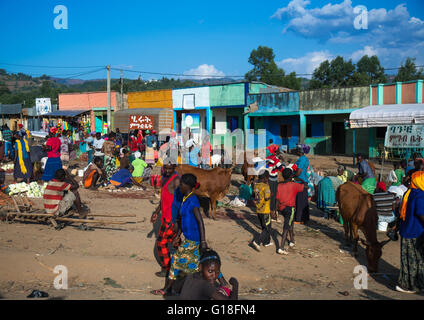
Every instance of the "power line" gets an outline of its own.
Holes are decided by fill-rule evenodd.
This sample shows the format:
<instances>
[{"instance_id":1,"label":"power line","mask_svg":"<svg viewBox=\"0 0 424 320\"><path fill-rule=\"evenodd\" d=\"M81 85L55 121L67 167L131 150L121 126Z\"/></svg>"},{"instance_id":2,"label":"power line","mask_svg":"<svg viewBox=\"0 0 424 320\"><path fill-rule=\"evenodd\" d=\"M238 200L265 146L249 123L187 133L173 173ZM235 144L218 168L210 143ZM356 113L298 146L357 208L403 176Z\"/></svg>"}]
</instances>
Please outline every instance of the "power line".
<instances>
[{"instance_id":1,"label":"power line","mask_svg":"<svg viewBox=\"0 0 424 320\"><path fill-rule=\"evenodd\" d=\"M16 64L6 63L0 62L0 65L18 66L23 67L42 68L50 68L63 69L74 68L72 69L96 68L105 67L103 66L48 66L32 65L28 65Z\"/></svg>"},{"instance_id":2,"label":"power line","mask_svg":"<svg viewBox=\"0 0 424 320\"><path fill-rule=\"evenodd\" d=\"M192 74L176 73L158 72L139 70L135 70L124 68L112 67L111 70L120 71L124 71L132 73L144 74L157 75L167 76L188 77L214 78L222 78L226 77L231 78L245 78L245 75L228 75L222 76L218 75ZM96 72L105 69L105 66L50 66L30 65L26 65L6 63L0 62L0 65L19 66L23 67L44 68L69 69L77 69L100 68L93 71L89 71L88 73L62 74L53 75L50 77L65 76L70 75L70 77L79 76L88 74ZM267 75L272 77L281 76L286 76L291 73L278 73ZM296 76L311 76L315 73L296 73ZM392 68L384 68L385 71L390 70L397 70L403 67L396 67ZM419 65L415 68L423 68L424 65Z\"/></svg>"}]
</instances>

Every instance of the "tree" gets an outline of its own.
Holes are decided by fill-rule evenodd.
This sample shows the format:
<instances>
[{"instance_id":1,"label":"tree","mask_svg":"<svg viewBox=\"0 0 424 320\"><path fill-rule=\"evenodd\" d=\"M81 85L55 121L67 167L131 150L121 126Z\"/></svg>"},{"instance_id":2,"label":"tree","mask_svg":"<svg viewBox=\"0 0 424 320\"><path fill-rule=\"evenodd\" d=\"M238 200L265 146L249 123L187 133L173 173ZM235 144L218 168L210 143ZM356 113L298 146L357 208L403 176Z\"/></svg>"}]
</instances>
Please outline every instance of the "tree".
<instances>
[{"instance_id":1,"label":"tree","mask_svg":"<svg viewBox=\"0 0 424 320\"><path fill-rule=\"evenodd\" d=\"M11 93L9 89L6 85L5 83L1 82L0 83L0 95L6 94L10 94Z\"/></svg>"},{"instance_id":2,"label":"tree","mask_svg":"<svg viewBox=\"0 0 424 320\"><path fill-rule=\"evenodd\" d=\"M417 69L415 62L416 58L412 58L408 57L405 62L399 69L397 74L394 80L397 82L402 82L420 79L424 79L423 68Z\"/></svg>"},{"instance_id":3,"label":"tree","mask_svg":"<svg viewBox=\"0 0 424 320\"><path fill-rule=\"evenodd\" d=\"M253 69L245 74L245 79L249 81L260 81L271 85L282 86L293 89L300 90L301 80L296 78L296 73L292 73L288 76L286 76L284 70L278 67L274 60L275 56L273 52L273 49L265 46L260 46L256 49L252 50L248 62L253 65Z\"/></svg>"},{"instance_id":4,"label":"tree","mask_svg":"<svg viewBox=\"0 0 424 320\"><path fill-rule=\"evenodd\" d=\"M323 61L318 68L315 69L313 75L312 79L309 84L310 89L338 87L345 87L353 84L353 75L355 70L355 66L352 62L352 60L346 61L340 55L330 62L327 60Z\"/></svg>"},{"instance_id":5,"label":"tree","mask_svg":"<svg viewBox=\"0 0 424 320\"><path fill-rule=\"evenodd\" d=\"M368 55L364 55L357 63L356 71L353 77L353 85L369 85L373 83L381 83L388 82L384 72L384 68L382 67L378 58L376 55L369 57Z\"/></svg>"},{"instance_id":6,"label":"tree","mask_svg":"<svg viewBox=\"0 0 424 320\"><path fill-rule=\"evenodd\" d=\"M43 81L41 86L40 89L40 93L41 95L46 97L50 95L51 90L50 81Z\"/></svg>"}]
</instances>

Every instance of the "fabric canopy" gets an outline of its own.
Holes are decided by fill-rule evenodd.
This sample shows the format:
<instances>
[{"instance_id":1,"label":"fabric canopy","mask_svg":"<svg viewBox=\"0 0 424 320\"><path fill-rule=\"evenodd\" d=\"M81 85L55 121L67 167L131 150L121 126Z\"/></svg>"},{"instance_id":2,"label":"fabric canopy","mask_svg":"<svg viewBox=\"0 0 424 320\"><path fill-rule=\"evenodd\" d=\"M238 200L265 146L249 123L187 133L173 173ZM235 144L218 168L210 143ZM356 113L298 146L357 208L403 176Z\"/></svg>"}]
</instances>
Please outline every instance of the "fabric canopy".
<instances>
[{"instance_id":1,"label":"fabric canopy","mask_svg":"<svg viewBox=\"0 0 424 320\"><path fill-rule=\"evenodd\" d=\"M74 117L86 112L90 112L90 110L57 110L59 111L55 111L42 115L42 117Z\"/></svg>"},{"instance_id":2,"label":"fabric canopy","mask_svg":"<svg viewBox=\"0 0 424 320\"><path fill-rule=\"evenodd\" d=\"M354 111L350 114L350 120L351 128L387 127L387 125L398 124L424 124L424 104L394 104L390 105L378 105L370 106Z\"/></svg>"}]
</instances>

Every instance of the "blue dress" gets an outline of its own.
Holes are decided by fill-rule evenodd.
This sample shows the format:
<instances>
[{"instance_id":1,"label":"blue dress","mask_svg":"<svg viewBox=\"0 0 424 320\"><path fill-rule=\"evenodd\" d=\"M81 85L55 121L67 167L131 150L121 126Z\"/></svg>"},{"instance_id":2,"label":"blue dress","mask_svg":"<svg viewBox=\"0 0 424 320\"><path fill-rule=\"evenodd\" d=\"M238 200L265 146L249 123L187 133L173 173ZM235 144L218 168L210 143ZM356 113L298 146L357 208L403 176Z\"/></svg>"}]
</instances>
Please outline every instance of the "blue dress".
<instances>
[{"instance_id":1,"label":"blue dress","mask_svg":"<svg viewBox=\"0 0 424 320\"><path fill-rule=\"evenodd\" d=\"M304 155L302 155L296 162L297 167L303 171L301 173L298 178L307 183L308 183L309 179L309 176L307 172L309 165L309 159Z\"/></svg>"}]
</instances>

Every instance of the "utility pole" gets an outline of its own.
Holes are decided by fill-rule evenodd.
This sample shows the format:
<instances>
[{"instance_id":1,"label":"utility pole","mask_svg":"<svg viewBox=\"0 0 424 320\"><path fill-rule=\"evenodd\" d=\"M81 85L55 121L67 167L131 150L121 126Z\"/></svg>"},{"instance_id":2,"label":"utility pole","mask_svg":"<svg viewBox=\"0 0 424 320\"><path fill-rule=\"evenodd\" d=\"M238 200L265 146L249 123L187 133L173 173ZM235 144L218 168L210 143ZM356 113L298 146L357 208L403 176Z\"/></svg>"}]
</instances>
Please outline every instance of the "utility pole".
<instances>
[{"instance_id":1,"label":"utility pole","mask_svg":"<svg viewBox=\"0 0 424 320\"><path fill-rule=\"evenodd\" d=\"M110 65L107 65L107 133L110 133L111 131L111 88L110 69Z\"/></svg>"},{"instance_id":2,"label":"utility pole","mask_svg":"<svg viewBox=\"0 0 424 320\"><path fill-rule=\"evenodd\" d=\"M121 69L121 102L120 100L121 104L121 108L119 109L123 110L124 109L123 106L123 72Z\"/></svg>"}]
</instances>

